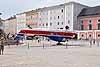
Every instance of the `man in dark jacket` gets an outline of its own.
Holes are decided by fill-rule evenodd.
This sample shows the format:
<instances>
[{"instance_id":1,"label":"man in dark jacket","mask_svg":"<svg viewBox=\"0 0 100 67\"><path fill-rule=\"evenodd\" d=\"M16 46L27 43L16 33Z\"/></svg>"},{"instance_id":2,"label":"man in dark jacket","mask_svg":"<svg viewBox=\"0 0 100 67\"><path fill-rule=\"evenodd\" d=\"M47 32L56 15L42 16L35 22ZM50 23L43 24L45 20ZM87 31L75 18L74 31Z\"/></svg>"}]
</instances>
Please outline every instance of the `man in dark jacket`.
<instances>
[{"instance_id":1,"label":"man in dark jacket","mask_svg":"<svg viewBox=\"0 0 100 67\"><path fill-rule=\"evenodd\" d=\"M4 39L2 37L0 47L0 56L2 54L3 56L4 48Z\"/></svg>"},{"instance_id":2,"label":"man in dark jacket","mask_svg":"<svg viewBox=\"0 0 100 67\"><path fill-rule=\"evenodd\" d=\"M0 45L0 56L2 54L3 56L4 49L4 45Z\"/></svg>"}]
</instances>

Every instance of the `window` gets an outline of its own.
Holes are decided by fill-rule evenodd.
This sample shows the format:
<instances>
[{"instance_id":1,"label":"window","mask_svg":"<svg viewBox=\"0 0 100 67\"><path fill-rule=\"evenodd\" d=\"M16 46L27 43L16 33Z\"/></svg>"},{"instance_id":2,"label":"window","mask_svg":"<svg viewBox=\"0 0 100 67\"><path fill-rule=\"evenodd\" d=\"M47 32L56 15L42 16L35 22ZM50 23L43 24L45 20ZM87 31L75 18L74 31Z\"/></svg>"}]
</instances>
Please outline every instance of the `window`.
<instances>
[{"instance_id":1,"label":"window","mask_svg":"<svg viewBox=\"0 0 100 67\"><path fill-rule=\"evenodd\" d=\"M92 30L92 26L93 25L89 24L89 30Z\"/></svg>"},{"instance_id":2,"label":"window","mask_svg":"<svg viewBox=\"0 0 100 67\"><path fill-rule=\"evenodd\" d=\"M62 24L63 26L63 21Z\"/></svg>"},{"instance_id":3,"label":"window","mask_svg":"<svg viewBox=\"0 0 100 67\"><path fill-rule=\"evenodd\" d=\"M89 20L89 23L91 23L91 20Z\"/></svg>"},{"instance_id":4,"label":"window","mask_svg":"<svg viewBox=\"0 0 100 67\"><path fill-rule=\"evenodd\" d=\"M64 28L59 28L62 29Z\"/></svg>"},{"instance_id":5,"label":"window","mask_svg":"<svg viewBox=\"0 0 100 67\"><path fill-rule=\"evenodd\" d=\"M48 16L48 13L47 14Z\"/></svg>"},{"instance_id":6,"label":"window","mask_svg":"<svg viewBox=\"0 0 100 67\"><path fill-rule=\"evenodd\" d=\"M100 22L100 19L97 21Z\"/></svg>"},{"instance_id":7,"label":"window","mask_svg":"<svg viewBox=\"0 0 100 67\"><path fill-rule=\"evenodd\" d=\"M83 24L83 20L82 19L81 24Z\"/></svg>"},{"instance_id":8,"label":"window","mask_svg":"<svg viewBox=\"0 0 100 67\"><path fill-rule=\"evenodd\" d=\"M52 23L50 23L50 26L52 26Z\"/></svg>"},{"instance_id":9,"label":"window","mask_svg":"<svg viewBox=\"0 0 100 67\"><path fill-rule=\"evenodd\" d=\"M81 30L84 30L84 25L81 25Z\"/></svg>"},{"instance_id":10,"label":"window","mask_svg":"<svg viewBox=\"0 0 100 67\"><path fill-rule=\"evenodd\" d=\"M98 37L100 37L100 34L98 34Z\"/></svg>"},{"instance_id":11,"label":"window","mask_svg":"<svg viewBox=\"0 0 100 67\"><path fill-rule=\"evenodd\" d=\"M100 30L100 23L98 23L98 30Z\"/></svg>"},{"instance_id":12,"label":"window","mask_svg":"<svg viewBox=\"0 0 100 67\"><path fill-rule=\"evenodd\" d=\"M32 15L31 18L32 20Z\"/></svg>"},{"instance_id":13,"label":"window","mask_svg":"<svg viewBox=\"0 0 100 67\"><path fill-rule=\"evenodd\" d=\"M68 24L70 24L70 21L68 19Z\"/></svg>"},{"instance_id":14,"label":"window","mask_svg":"<svg viewBox=\"0 0 100 67\"><path fill-rule=\"evenodd\" d=\"M50 17L50 20L52 20L52 17Z\"/></svg>"},{"instance_id":15,"label":"window","mask_svg":"<svg viewBox=\"0 0 100 67\"><path fill-rule=\"evenodd\" d=\"M27 36L26 39L29 40L33 40L33 36Z\"/></svg>"},{"instance_id":16,"label":"window","mask_svg":"<svg viewBox=\"0 0 100 67\"><path fill-rule=\"evenodd\" d=\"M44 27L44 24L43 25Z\"/></svg>"},{"instance_id":17,"label":"window","mask_svg":"<svg viewBox=\"0 0 100 67\"><path fill-rule=\"evenodd\" d=\"M63 9L61 11L63 14Z\"/></svg>"},{"instance_id":18,"label":"window","mask_svg":"<svg viewBox=\"0 0 100 67\"><path fill-rule=\"evenodd\" d=\"M41 22L41 17L40 20Z\"/></svg>"},{"instance_id":19,"label":"window","mask_svg":"<svg viewBox=\"0 0 100 67\"><path fill-rule=\"evenodd\" d=\"M91 34L88 36L91 37Z\"/></svg>"},{"instance_id":20,"label":"window","mask_svg":"<svg viewBox=\"0 0 100 67\"><path fill-rule=\"evenodd\" d=\"M59 20L59 15L58 18Z\"/></svg>"},{"instance_id":21,"label":"window","mask_svg":"<svg viewBox=\"0 0 100 67\"><path fill-rule=\"evenodd\" d=\"M46 23L46 26L48 26L48 23Z\"/></svg>"},{"instance_id":22,"label":"window","mask_svg":"<svg viewBox=\"0 0 100 67\"><path fill-rule=\"evenodd\" d=\"M59 26L59 21L58 24Z\"/></svg>"},{"instance_id":23,"label":"window","mask_svg":"<svg viewBox=\"0 0 100 67\"><path fill-rule=\"evenodd\" d=\"M82 36L83 37L84 37L83 33Z\"/></svg>"}]
</instances>

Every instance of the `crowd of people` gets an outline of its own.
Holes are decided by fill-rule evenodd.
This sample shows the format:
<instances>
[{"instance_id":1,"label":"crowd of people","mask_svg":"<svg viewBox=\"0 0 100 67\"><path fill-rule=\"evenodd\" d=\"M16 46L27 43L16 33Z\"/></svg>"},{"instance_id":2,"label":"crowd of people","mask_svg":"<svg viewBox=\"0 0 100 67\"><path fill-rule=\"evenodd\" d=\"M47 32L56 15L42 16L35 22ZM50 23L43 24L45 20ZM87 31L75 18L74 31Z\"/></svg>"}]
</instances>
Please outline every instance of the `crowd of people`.
<instances>
[{"instance_id":1,"label":"crowd of people","mask_svg":"<svg viewBox=\"0 0 100 67\"><path fill-rule=\"evenodd\" d=\"M15 36L14 34L10 34L10 33L6 35L5 34L1 32L0 35L0 55L3 55L4 49L5 44L6 45L10 46L10 44L6 42L9 40L14 40ZM19 41L17 39L16 44L18 46Z\"/></svg>"}]
</instances>

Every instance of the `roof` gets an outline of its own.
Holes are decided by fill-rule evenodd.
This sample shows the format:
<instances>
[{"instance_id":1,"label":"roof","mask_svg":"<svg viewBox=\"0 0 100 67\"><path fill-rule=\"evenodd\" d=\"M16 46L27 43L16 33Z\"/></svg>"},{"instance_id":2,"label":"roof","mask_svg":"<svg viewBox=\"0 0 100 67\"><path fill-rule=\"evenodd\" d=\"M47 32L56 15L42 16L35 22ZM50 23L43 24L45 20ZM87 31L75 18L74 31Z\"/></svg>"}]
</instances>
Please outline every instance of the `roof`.
<instances>
[{"instance_id":1,"label":"roof","mask_svg":"<svg viewBox=\"0 0 100 67\"><path fill-rule=\"evenodd\" d=\"M84 8L79 15L79 17L82 16L91 16L96 15L100 15L100 6L94 6L96 7L92 7Z\"/></svg>"},{"instance_id":2,"label":"roof","mask_svg":"<svg viewBox=\"0 0 100 67\"><path fill-rule=\"evenodd\" d=\"M82 4L74 1L70 1L70 2L65 3L53 6L43 7L44 8L39 8L36 10L45 10L54 9L58 8L63 7L66 5L73 4L75 4L88 7L90 6L84 5Z\"/></svg>"},{"instance_id":3,"label":"roof","mask_svg":"<svg viewBox=\"0 0 100 67\"><path fill-rule=\"evenodd\" d=\"M16 18L15 14L14 16L9 17L11 18L5 19L7 20L16 19Z\"/></svg>"}]
</instances>

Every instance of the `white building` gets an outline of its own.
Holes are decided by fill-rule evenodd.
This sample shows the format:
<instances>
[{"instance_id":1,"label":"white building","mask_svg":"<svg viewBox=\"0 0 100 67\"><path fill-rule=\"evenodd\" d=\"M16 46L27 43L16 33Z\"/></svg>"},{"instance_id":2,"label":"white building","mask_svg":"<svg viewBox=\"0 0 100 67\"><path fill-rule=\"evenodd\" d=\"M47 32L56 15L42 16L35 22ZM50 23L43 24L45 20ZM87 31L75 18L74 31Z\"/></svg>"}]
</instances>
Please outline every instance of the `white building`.
<instances>
[{"instance_id":1,"label":"white building","mask_svg":"<svg viewBox=\"0 0 100 67\"><path fill-rule=\"evenodd\" d=\"M49 29L52 30L50 29L61 30L65 30L65 27L68 26L69 26L69 30L71 31L75 30L79 30L78 29L77 17L83 8L87 7L87 6L74 2L71 2L67 3L54 6L41 8L38 9L38 24L39 28L45 29Z\"/></svg>"},{"instance_id":2,"label":"white building","mask_svg":"<svg viewBox=\"0 0 100 67\"><path fill-rule=\"evenodd\" d=\"M20 30L25 29L26 29L26 13L21 13L16 15L17 23L17 34Z\"/></svg>"},{"instance_id":3,"label":"white building","mask_svg":"<svg viewBox=\"0 0 100 67\"><path fill-rule=\"evenodd\" d=\"M48 29L49 27L49 15L50 17L49 13L48 8L44 7L46 8L39 8L38 11L38 28L40 28L44 29L44 28Z\"/></svg>"},{"instance_id":4,"label":"white building","mask_svg":"<svg viewBox=\"0 0 100 67\"><path fill-rule=\"evenodd\" d=\"M26 23L27 27L29 25L33 30L33 28L37 28L38 26L38 14L36 10L33 10L25 12L26 14Z\"/></svg>"},{"instance_id":5,"label":"white building","mask_svg":"<svg viewBox=\"0 0 100 67\"><path fill-rule=\"evenodd\" d=\"M9 20L5 20L3 23L4 28L4 32L7 34L10 33L9 28Z\"/></svg>"},{"instance_id":6,"label":"white building","mask_svg":"<svg viewBox=\"0 0 100 67\"><path fill-rule=\"evenodd\" d=\"M17 25L16 16L13 16L3 21L3 29L6 34L10 33L11 34L15 34L16 32Z\"/></svg>"},{"instance_id":7,"label":"white building","mask_svg":"<svg viewBox=\"0 0 100 67\"><path fill-rule=\"evenodd\" d=\"M3 30L4 30L4 23L5 21L0 18L0 29Z\"/></svg>"},{"instance_id":8,"label":"white building","mask_svg":"<svg viewBox=\"0 0 100 67\"><path fill-rule=\"evenodd\" d=\"M65 26L65 19L64 21L65 17L65 12L64 5L62 3L61 5L50 7L49 12L50 10L50 17L48 18L50 18L49 22L50 24L49 28L53 29L57 29L55 30L59 29L57 30L62 29L63 30Z\"/></svg>"}]
</instances>

